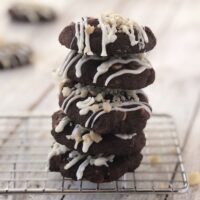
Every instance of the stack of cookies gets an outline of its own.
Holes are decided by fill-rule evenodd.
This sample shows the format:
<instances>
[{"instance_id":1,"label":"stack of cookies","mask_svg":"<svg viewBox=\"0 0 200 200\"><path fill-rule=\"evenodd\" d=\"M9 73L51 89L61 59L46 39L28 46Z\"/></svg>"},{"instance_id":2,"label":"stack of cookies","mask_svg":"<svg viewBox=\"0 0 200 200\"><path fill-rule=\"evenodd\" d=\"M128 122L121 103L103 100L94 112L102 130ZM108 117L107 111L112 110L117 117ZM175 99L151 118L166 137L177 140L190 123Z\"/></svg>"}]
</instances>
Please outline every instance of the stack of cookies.
<instances>
[{"instance_id":1,"label":"stack of cookies","mask_svg":"<svg viewBox=\"0 0 200 200\"><path fill-rule=\"evenodd\" d=\"M60 78L60 85L59 104L61 109L53 114L52 119L52 129L51 133L55 140L49 155L49 167L50 171L58 171L65 177L69 177L75 180L85 179L97 183L107 182L116 180L127 172L133 171L140 165L142 158L141 151L145 145L146 140L143 131L150 116L152 110L148 102L148 98L141 89L153 83L155 78L155 73L150 63L143 53L149 51L156 45L156 39L151 30L147 27L142 27L130 19L124 18L117 14L104 14L97 18L85 17L76 22L71 24L64 28L59 37L60 43L70 49L70 51L65 60L63 66L57 69L57 74Z\"/></svg>"}]
</instances>

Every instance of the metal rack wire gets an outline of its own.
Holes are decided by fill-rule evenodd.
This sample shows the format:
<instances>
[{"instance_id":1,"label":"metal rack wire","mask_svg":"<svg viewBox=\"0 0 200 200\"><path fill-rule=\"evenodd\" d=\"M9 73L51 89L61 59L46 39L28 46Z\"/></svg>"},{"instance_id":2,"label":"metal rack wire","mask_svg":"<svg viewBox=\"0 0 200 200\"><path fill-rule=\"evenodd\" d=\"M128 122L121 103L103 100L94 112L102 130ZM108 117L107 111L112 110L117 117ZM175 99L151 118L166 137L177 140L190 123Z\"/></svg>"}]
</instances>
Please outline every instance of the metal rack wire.
<instances>
[{"instance_id":1,"label":"metal rack wire","mask_svg":"<svg viewBox=\"0 0 200 200\"><path fill-rule=\"evenodd\" d=\"M119 193L157 193L161 194L174 193L182 193L187 191L188 185L182 159L180 152L180 148L174 123L170 116L163 114L155 114L149 121L145 131L147 139L147 144L143 151L144 158L139 168L134 172L126 174L118 180L110 183L96 184L84 180L80 181L73 181L70 179L61 177L59 173L49 172L45 170L47 162L47 155L53 140L50 135L51 121L49 116L36 115L32 116L25 115L21 116L0 116L0 194L9 194L32 193L36 194L47 193Z\"/></svg>"}]
</instances>

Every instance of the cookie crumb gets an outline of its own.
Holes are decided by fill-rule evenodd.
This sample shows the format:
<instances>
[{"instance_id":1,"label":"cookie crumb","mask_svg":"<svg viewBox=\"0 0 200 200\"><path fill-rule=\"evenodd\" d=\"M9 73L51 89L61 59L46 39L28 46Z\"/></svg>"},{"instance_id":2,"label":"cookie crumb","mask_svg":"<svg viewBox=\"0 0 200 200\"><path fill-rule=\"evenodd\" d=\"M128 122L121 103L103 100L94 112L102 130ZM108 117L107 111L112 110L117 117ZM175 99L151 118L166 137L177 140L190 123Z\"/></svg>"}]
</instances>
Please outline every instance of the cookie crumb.
<instances>
[{"instance_id":1,"label":"cookie crumb","mask_svg":"<svg viewBox=\"0 0 200 200\"><path fill-rule=\"evenodd\" d=\"M199 185L200 183L200 173L196 171L197 172L191 172L189 175L189 182L190 186L192 186Z\"/></svg>"},{"instance_id":2,"label":"cookie crumb","mask_svg":"<svg viewBox=\"0 0 200 200\"><path fill-rule=\"evenodd\" d=\"M161 161L161 160L160 156L156 155L152 155L149 159L150 164L153 166L158 165Z\"/></svg>"}]
</instances>

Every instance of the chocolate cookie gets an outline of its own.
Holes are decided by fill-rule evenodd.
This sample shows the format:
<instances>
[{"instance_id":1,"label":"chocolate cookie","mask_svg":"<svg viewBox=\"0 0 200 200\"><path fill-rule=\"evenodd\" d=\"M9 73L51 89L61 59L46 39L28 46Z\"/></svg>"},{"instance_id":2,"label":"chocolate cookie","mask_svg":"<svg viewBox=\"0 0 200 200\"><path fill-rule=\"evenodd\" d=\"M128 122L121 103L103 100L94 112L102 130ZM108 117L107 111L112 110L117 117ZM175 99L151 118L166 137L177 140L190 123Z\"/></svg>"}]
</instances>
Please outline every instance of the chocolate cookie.
<instances>
[{"instance_id":1,"label":"chocolate cookie","mask_svg":"<svg viewBox=\"0 0 200 200\"><path fill-rule=\"evenodd\" d=\"M68 48L75 50L79 53L90 55L95 54L101 56L121 55L128 54L133 54L150 51L156 44L156 39L150 28L146 27L142 27L130 19L124 18L119 15L115 14L107 14L97 18L86 17L82 18L76 23L72 23L64 28L59 37L60 43Z\"/></svg>"},{"instance_id":2,"label":"chocolate cookie","mask_svg":"<svg viewBox=\"0 0 200 200\"><path fill-rule=\"evenodd\" d=\"M56 15L54 11L50 7L34 4L18 3L13 5L12 6L8 12L10 16L13 21L24 22L33 23L44 22L48 22L53 21L56 19Z\"/></svg>"},{"instance_id":3,"label":"chocolate cookie","mask_svg":"<svg viewBox=\"0 0 200 200\"><path fill-rule=\"evenodd\" d=\"M72 151L68 150L65 146L55 143L49 155L49 171L61 171L62 176L70 178L74 180L82 180L80 179L88 180L95 183L99 183L115 181L127 172L133 172L140 164L143 156L139 153L128 156L121 157L113 155L108 156L98 155L97 156L83 155L76 151Z\"/></svg>"},{"instance_id":4,"label":"chocolate cookie","mask_svg":"<svg viewBox=\"0 0 200 200\"><path fill-rule=\"evenodd\" d=\"M0 69L4 69L13 68L26 65L31 63L32 55L32 51L30 47L24 44L14 43L13 44L9 44L1 45L0 48Z\"/></svg>"},{"instance_id":5,"label":"chocolate cookie","mask_svg":"<svg viewBox=\"0 0 200 200\"><path fill-rule=\"evenodd\" d=\"M65 83L60 94L59 100L59 104L64 113L72 120L77 124L79 124L86 128L90 129L99 134L105 134L109 133L114 134L123 134L140 133L146 125L146 122L149 118L151 114L151 109L148 103L147 98L142 91L138 90L121 90L101 88L90 86L84 86L80 84L74 84L69 82Z\"/></svg>"},{"instance_id":6,"label":"chocolate cookie","mask_svg":"<svg viewBox=\"0 0 200 200\"><path fill-rule=\"evenodd\" d=\"M76 124L69 119L62 111L58 111L53 114L52 119L52 126L53 128L51 132L52 135L57 142L63 145L66 145L69 149L73 149L78 151L79 153L93 155L101 154L108 155L114 154L120 156L129 155L138 152L140 152L145 145L146 140L143 133L123 134L119 134L115 135L111 134L107 134L102 136L81 126Z\"/></svg>"},{"instance_id":7,"label":"chocolate cookie","mask_svg":"<svg viewBox=\"0 0 200 200\"><path fill-rule=\"evenodd\" d=\"M69 79L85 84L91 85L95 85L99 87L104 87L118 89L127 89L131 90L140 89L145 87L153 83L155 78L155 72L151 66L150 62L141 54L134 55L130 56L123 57L112 57L112 58L96 56L90 56L79 54L75 51L71 51L68 55L62 66L57 71L57 75L63 79Z\"/></svg>"}]
</instances>

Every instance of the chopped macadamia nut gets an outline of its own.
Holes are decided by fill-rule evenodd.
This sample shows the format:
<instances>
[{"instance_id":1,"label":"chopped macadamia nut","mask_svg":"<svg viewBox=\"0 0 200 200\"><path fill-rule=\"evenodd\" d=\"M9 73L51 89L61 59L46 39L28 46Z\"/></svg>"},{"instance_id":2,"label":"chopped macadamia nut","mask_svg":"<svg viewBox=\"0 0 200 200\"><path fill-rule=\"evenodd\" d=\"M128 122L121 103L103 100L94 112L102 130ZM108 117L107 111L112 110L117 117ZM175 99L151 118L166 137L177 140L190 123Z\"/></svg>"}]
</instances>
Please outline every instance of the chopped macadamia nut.
<instances>
[{"instance_id":1,"label":"chopped macadamia nut","mask_svg":"<svg viewBox=\"0 0 200 200\"><path fill-rule=\"evenodd\" d=\"M122 65L120 64L116 64L111 67L116 70L123 68L122 67Z\"/></svg>"},{"instance_id":2,"label":"chopped macadamia nut","mask_svg":"<svg viewBox=\"0 0 200 200\"><path fill-rule=\"evenodd\" d=\"M192 186L199 185L200 183L200 172L191 172L189 175L189 182L190 186Z\"/></svg>"},{"instance_id":3,"label":"chopped macadamia nut","mask_svg":"<svg viewBox=\"0 0 200 200\"><path fill-rule=\"evenodd\" d=\"M90 110L93 112L97 112L99 109L99 105L97 104L93 104L95 105L90 106Z\"/></svg>"},{"instance_id":4,"label":"chopped macadamia nut","mask_svg":"<svg viewBox=\"0 0 200 200\"><path fill-rule=\"evenodd\" d=\"M161 161L161 160L160 156L156 155L152 155L149 159L150 164L153 166L158 165Z\"/></svg>"},{"instance_id":5,"label":"chopped macadamia nut","mask_svg":"<svg viewBox=\"0 0 200 200\"><path fill-rule=\"evenodd\" d=\"M86 97L88 93L88 90L84 88L81 90L81 97Z\"/></svg>"},{"instance_id":6,"label":"chopped macadamia nut","mask_svg":"<svg viewBox=\"0 0 200 200\"><path fill-rule=\"evenodd\" d=\"M99 134L95 133L92 131L90 131L90 136L93 141L97 143L99 143L102 139L102 138Z\"/></svg>"},{"instance_id":7,"label":"chopped macadamia nut","mask_svg":"<svg viewBox=\"0 0 200 200\"><path fill-rule=\"evenodd\" d=\"M91 138L89 133L84 135L83 134L82 139L85 141L91 141Z\"/></svg>"},{"instance_id":8,"label":"chopped macadamia nut","mask_svg":"<svg viewBox=\"0 0 200 200\"><path fill-rule=\"evenodd\" d=\"M93 27L95 26L87 25L86 30L86 31L88 34L92 34L93 33L95 28Z\"/></svg>"},{"instance_id":9,"label":"chopped macadamia nut","mask_svg":"<svg viewBox=\"0 0 200 200\"><path fill-rule=\"evenodd\" d=\"M103 110L106 112L110 112L112 108L109 102L104 102L103 105Z\"/></svg>"},{"instance_id":10,"label":"chopped macadamia nut","mask_svg":"<svg viewBox=\"0 0 200 200\"><path fill-rule=\"evenodd\" d=\"M62 94L65 98L66 97L71 93L71 89L68 87L64 87L62 90Z\"/></svg>"},{"instance_id":11,"label":"chopped macadamia nut","mask_svg":"<svg viewBox=\"0 0 200 200\"><path fill-rule=\"evenodd\" d=\"M97 96L95 98L96 101L99 102L103 101L104 99L102 94L101 93L97 94Z\"/></svg>"}]
</instances>

